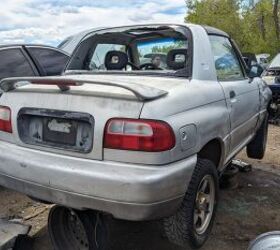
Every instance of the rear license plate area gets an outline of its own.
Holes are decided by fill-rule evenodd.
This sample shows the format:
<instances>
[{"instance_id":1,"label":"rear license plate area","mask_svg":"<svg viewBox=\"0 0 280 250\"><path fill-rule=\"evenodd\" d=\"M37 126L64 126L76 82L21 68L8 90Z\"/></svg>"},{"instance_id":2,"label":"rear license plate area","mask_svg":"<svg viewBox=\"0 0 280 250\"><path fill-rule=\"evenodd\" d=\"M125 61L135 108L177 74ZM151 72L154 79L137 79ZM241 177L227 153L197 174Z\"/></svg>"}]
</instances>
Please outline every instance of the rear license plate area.
<instances>
[{"instance_id":1,"label":"rear license plate area","mask_svg":"<svg viewBox=\"0 0 280 250\"><path fill-rule=\"evenodd\" d=\"M76 144L77 134L78 125L79 125L77 121L63 119L53 118L43 118L42 123L43 121L43 141L48 142L68 145L73 146L77 145Z\"/></svg>"},{"instance_id":2,"label":"rear license plate area","mask_svg":"<svg viewBox=\"0 0 280 250\"><path fill-rule=\"evenodd\" d=\"M20 139L27 144L35 145L74 151L85 153L89 153L93 147L94 123L94 119L91 115L84 113L61 111L33 109L31 108L25 108L20 110L17 121L18 121L18 130Z\"/></svg>"}]
</instances>

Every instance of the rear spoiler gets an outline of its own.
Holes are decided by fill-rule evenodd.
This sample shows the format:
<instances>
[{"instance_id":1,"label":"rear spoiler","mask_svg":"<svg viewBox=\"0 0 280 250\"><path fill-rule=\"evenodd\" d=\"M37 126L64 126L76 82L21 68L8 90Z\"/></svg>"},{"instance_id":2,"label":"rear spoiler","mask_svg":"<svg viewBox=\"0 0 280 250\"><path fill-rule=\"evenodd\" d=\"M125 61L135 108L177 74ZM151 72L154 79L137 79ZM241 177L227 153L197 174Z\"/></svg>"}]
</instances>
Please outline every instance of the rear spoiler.
<instances>
[{"instance_id":1,"label":"rear spoiler","mask_svg":"<svg viewBox=\"0 0 280 250\"><path fill-rule=\"evenodd\" d=\"M8 92L20 87L28 84L51 85L55 85L59 87L61 91L65 91L69 90L73 86L80 86L84 84L89 84L109 86L117 87L125 89L130 91L136 96L138 100L145 101L157 99L164 96L168 94L168 92L156 88L134 83L126 83L106 81L100 81L81 79L69 78L61 76L59 77L22 77L6 78L0 81L0 89L4 92Z\"/></svg>"}]
</instances>

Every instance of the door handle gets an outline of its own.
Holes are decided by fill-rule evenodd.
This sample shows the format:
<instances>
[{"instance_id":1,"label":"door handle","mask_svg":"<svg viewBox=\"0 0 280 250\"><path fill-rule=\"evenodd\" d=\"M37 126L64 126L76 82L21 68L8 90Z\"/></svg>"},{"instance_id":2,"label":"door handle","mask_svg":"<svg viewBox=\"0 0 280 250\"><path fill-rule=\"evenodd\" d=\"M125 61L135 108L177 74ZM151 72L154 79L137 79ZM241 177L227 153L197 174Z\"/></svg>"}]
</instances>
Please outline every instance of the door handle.
<instances>
[{"instance_id":1,"label":"door handle","mask_svg":"<svg viewBox=\"0 0 280 250\"><path fill-rule=\"evenodd\" d=\"M234 99L236 96L236 95L235 91L230 91L229 93L230 99Z\"/></svg>"}]
</instances>

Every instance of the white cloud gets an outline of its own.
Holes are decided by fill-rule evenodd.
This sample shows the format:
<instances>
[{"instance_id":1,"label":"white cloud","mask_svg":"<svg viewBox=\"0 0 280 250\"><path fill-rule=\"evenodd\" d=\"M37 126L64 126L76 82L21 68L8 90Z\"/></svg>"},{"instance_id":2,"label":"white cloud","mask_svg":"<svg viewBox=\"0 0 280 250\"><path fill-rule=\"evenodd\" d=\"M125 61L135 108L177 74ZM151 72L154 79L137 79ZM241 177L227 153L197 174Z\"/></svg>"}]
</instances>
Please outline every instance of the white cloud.
<instances>
[{"instance_id":1,"label":"white cloud","mask_svg":"<svg viewBox=\"0 0 280 250\"><path fill-rule=\"evenodd\" d=\"M113 26L143 23L182 23L185 15L185 0L153 0L149 1L139 0L120 0L116 2L112 0L95 1L62 0L9 0L6 4L1 6L2 12L0 19L0 43L23 42L39 42L55 44L67 36L88 29L101 26Z\"/></svg>"}]
</instances>

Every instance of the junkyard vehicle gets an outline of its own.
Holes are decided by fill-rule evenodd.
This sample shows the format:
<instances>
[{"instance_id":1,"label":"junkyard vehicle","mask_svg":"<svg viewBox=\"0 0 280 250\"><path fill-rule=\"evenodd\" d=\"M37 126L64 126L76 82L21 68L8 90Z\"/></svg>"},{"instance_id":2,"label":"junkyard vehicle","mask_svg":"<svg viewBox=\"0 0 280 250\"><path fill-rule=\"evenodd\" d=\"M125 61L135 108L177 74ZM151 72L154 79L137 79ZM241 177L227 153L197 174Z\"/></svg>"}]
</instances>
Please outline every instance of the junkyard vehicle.
<instances>
[{"instance_id":1,"label":"junkyard vehicle","mask_svg":"<svg viewBox=\"0 0 280 250\"><path fill-rule=\"evenodd\" d=\"M268 66L269 62L269 60L270 54L265 53L263 54L257 54L257 55L253 53L248 52L246 53L242 53L244 57L248 59L247 63L252 64L258 64L264 70Z\"/></svg>"},{"instance_id":2,"label":"junkyard vehicle","mask_svg":"<svg viewBox=\"0 0 280 250\"><path fill-rule=\"evenodd\" d=\"M248 53L242 53L243 57L244 60L246 64L251 70L253 72L258 75L261 75L263 72L265 68L259 61L260 61L255 54L246 52Z\"/></svg>"},{"instance_id":3,"label":"junkyard vehicle","mask_svg":"<svg viewBox=\"0 0 280 250\"><path fill-rule=\"evenodd\" d=\"M280 52L272 61L271 63L263 73L262 76L263 80L265 80L271 89L273 94L272 103L271 101L270 109L271 121L279 123L280 115Z\"/></svg>"},{"instance_id":4,"label":"junkyard vehicle","mask_svg":"<svg viewBox=\"0 0 280 250\"><path fill-rule=\"evenodd\" d=\"M258 61L256 55L253 53L247 52L243 52L242 54L243 58L248 66L251 66L253 64L258 63Z\"/></svg>"},{"instance_id":5,"label":"junkyard vehicle","mask_svg":"<svg viewBox=\"0 0 280 250\"><path fill-rule=\"evenodd\" d=\"M262 69L266 69L269 64L269 62L270 54L266 53L262 53L264 54L257 54L256 57L258 64L259 64L264 68Z\"/></svg>"},{"instance_id":6,"label":"junkyard vehicle","mask_svg":"<svg viewBox=\"0 0 280 250\"><path fill-rule=\"evenodd\" d=\"M14 189L34 198L63 206L52 210L50 217L58 222L50 228L52 241L57 249L102 249L105 243L106 227L101 223L104 213L119 219L137 221L162 219L165 232L170 241L180 245L190 245L195 248L201 247L207 239L212 227L218 200L218 178L238 152L247 146L248 157L261 159L265 152L268 125L267 110L272 92L262 79L249 73L237 47L227 34L217 29L195 25L168 25L164 24L101 29L89 34L80 42L68 64L65 75L58 77L30 78L14 78L2 80L0 86L4 92L0 99L0 184L8 188ZM166 54L166 66L158 66L152 63L140 64L140 58L154 52Z\"/></svg>"},{"instance_id":7,"label":"junkyard vehicle","mask_svg":"<svg viewBox=\"0 0 280 250\"><path fill-rule=\"evenodd\" d=\"M0 45L0 79L11 77L34 76L49 76L60 75L63 71L69 59L69 55L65 52L53 47L42 45L29 45Z\"/></svg>"}]
</instances>

